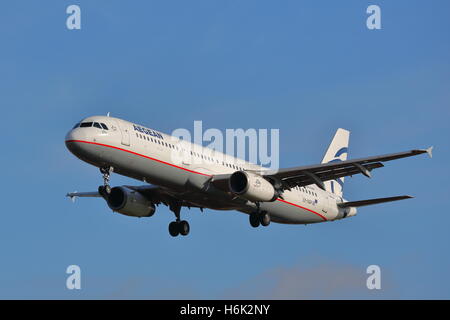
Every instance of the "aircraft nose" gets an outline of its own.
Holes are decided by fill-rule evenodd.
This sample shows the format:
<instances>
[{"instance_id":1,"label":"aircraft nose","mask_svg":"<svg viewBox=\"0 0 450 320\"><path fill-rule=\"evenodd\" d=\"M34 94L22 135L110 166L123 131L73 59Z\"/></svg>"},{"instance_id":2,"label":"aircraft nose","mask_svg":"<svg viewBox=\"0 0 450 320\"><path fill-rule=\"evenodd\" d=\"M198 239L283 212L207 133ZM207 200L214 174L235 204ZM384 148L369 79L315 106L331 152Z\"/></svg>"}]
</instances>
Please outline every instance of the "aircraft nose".
<instances>
[{"instance_id":1,"label":"aircraft nose","mask_svg":"<svg viewBox=\"0 0 450 320\"><path fill-rule=\"evenodd\" d=\"M80 140L86 139L85 138L85 137L82 133L78 128L77 128L70 130L66 135L65 139L66 143L69 142Z\"/></svg>"},{"instance_id":2,"label":"aircraft nose","mask_svg":"<svg viewBox=\"0 0 450 320\"><path fill-rule=\"evenodd\" d=\"M73 154L77 155L77 154L80 150L82 142L80 141L85 141L86 137L79 128L76 128L71 130L66 134L65 138L65 142L66 146Z\"/></svg>"}]
</instances>

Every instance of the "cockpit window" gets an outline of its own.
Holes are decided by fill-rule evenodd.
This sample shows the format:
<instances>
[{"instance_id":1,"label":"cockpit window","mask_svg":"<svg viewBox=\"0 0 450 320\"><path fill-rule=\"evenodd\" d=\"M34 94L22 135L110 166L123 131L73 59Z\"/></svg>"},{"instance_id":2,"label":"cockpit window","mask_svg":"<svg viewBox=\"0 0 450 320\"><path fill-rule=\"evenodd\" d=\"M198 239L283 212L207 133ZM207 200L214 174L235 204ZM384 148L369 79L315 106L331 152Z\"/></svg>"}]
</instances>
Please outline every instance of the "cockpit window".
<instances>
[{"instance_id":1,"label":"cockpit window","mask_svg":"<svg viewBox=\"0 0 450 320\"><path fill-rule=\"evenodd\" d=\"M80 126L80 123L78 123L72 128L74 129Z\"/></svg>"},{"instance_id":2,"label":"cockpit window","mask_svg":"<svg viewBox=\"0 0 450 320\"><path fill-rule=\"evenodd\" d=\"M79 123L74 126L74 129L78 127L84 128L89 127L95 127L99 129L108 130L108 128L104 123L92 122L81 122L83 123Z\"/></svg>"}]
</instances>

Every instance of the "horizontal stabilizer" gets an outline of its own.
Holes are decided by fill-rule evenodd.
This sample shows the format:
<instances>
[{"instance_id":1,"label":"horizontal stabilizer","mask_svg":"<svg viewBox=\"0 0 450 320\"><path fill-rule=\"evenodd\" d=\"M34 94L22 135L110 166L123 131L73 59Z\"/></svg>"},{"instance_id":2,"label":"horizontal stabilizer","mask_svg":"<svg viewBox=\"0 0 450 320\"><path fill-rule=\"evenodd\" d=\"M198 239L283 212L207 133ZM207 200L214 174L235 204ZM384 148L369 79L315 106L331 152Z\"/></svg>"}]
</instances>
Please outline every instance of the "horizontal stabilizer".
<instances>
[{"instance_id":1,"label":"horizontal stabilizer","mask_svg":"<svg viewBox=\"0 0 450 320\"><path fill-rule=\"evenodd\" d=\"M383 198L370 199L366 200L355 201L340 203L337 205L342 208L351 207L358 207L376 204L381 203L389 202L407 199L413 198L414 197L407 195L403 195L405 196L399 196Z\"/></svg>"}]
</instances>

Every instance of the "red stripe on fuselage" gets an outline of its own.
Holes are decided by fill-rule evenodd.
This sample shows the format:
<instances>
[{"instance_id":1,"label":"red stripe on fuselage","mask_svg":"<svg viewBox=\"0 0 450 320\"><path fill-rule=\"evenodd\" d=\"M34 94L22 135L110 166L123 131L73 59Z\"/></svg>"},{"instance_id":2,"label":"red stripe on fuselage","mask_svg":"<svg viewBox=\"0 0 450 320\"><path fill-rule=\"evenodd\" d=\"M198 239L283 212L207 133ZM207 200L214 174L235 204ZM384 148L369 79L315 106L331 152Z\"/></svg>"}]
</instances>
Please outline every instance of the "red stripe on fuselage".
<instances>
[{"instance_id":1,"label":"red stripe on fuselage","mask_svg":"<svg viewBox=\"0 0 450 320\"><path fill-rule=\"evenodd\" d=\"M125 149L105 144L100 143L81 140L67 140L66 143L69 142L76 142L97 145L107 147L122 151L127 152L131 154L139 156L171 166L188 172L202 175L207 176L211 176L211 175L191 170L182 167L151 157ZM314 214L320 216L324 221L328 221L325 217L318 213L314 211L296 204L278 198L277 200L284 203L306 210Z\"/></svg>"},{"instance_id":2,"label":"red stripe on fuselage","mask_svg":"<svg viewBox=\"0 0 450 320\"><path fill-rule=\"evenodd\" d=\"M138 153L125 149L109 145L93 142L86 141L80 140L68 140L65 142L77 142L90 144L102 146L111 148L130 153L139 156L155 161L174 167L180 169L193 173L194 173L206 176L211 176L211 175L187 169L167 162L154 158Z\"/></svg>"},{"instance_id":3,"label":"red stripe on fuselage","mask_svg":"<svg viewBox=\"0 0 450 320\"><path fill-rule=\"evenodd\" d=\"M317 212L316 212L305 207L303 207L299 205L286 201L279 198L276 200L290 205L292 205L308 211L315 214L316 215L317 215L323 219L325 221L327 221L326 217L325 217Z\"/></svg>"}]
</instances>

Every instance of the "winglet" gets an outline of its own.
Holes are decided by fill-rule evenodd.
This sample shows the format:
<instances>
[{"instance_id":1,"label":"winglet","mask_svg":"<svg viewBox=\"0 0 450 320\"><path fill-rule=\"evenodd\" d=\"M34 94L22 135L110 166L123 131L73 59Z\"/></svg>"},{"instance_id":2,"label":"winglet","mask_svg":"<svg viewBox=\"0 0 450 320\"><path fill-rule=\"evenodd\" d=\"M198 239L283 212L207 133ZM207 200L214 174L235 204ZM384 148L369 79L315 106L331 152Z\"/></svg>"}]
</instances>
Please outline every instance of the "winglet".
<instances>
[{"instance_id":1,"label":"winglet","mask_svg":"<svg viewBox=\"0 0 450 320\"><path fill-rule=\"evenodd\" d=\"M432 158L432 154L433 146L432 146L427 149L426 150L426 151L430 158Z\"/></svg>"},{"instance_id":2,"label":"winglet","mask_svg":"<svg viewBox=\"0 0 450 320\"><path fill-rule=\"evenodd\" d=\"M67 192L66 197L69 197L72 202L75 203L75 201L77 197L75 194L78 192L76 191L72 193L68 193Z\"/></svg>"}]
</instances>

